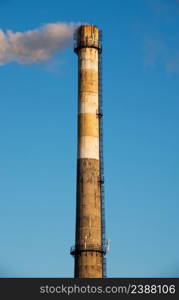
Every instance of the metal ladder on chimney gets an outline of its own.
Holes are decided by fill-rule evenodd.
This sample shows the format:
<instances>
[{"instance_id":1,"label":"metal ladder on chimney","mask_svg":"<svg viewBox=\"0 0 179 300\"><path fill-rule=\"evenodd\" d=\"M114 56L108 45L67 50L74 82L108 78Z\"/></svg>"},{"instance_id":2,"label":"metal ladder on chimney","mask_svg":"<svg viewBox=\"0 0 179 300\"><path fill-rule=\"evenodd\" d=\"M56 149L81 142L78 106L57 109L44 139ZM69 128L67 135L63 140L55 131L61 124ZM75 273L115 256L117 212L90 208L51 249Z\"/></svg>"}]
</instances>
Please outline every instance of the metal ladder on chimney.
<instances>
[{"instance_id":1,"label":"metal ladder on chimney","mask_svg":"<svg viewBox=\"0 0 179 300\"><path fill-rule=\"evenodd\" d=\"M103 104L102 85L102 51L100 51L99 54L98 68L99 72L99 80L98 78L99 85L99 110L98 114L99 118L99 134L100 138L99 147L100 154L99 152L100 160L100 187L101 207L101 216L102 220L101 221L102 241L102 248L104 249L103 260L103 277L106 277L106 256L105 258L106 250L106 243L105 224L105 201L104 182L104 167L103 148ZM102 33L100 30L100 43L102 38Z\"/></svg>"}]
</instances>

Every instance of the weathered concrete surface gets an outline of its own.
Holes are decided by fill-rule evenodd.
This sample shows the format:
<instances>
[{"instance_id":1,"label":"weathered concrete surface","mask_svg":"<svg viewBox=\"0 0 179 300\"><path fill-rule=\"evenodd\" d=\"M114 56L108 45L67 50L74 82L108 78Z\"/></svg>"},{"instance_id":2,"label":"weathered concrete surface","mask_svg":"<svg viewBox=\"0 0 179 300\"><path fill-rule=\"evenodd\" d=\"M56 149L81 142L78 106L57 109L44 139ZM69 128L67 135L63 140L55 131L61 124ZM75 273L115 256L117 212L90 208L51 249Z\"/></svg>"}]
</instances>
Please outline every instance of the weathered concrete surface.
<instances>
[{"instance_id":1,"label":"weathered concrete surface","mask_svg":"<svg viewBox=\"0 0 179 300\"><path fill-rule=\"evenodd\" d=\"M93 159L79 159L77 167L77 202L76 235L76 246L83 249L95 250L93 251L79 252L75 258L75 277L102 277L102 259L100 251L101 249L101 204L100 200L99 177L99 160Z\"/></svg>"},{"instance_id":2,"label":"weathered concrete surface","mask_svg":"<svg viewBox=\"0 0 179 300\"><path fill-rule=\"evenodd\" d=\"M74 252L75 258L75 277L86 277L90 278L103 277L102 262L101 216L101 207L100 186L99 182L100 174L99 147L99 118L98 114L99 110L99 87L98 78L99 40L99 31L97 27L88 25L85 25L80 27L78 34L77 47L75 51L78 55L78 73L79 77L78 82L78 155L77 178L77 197L76 220L76 251Z\"/></svg>"}]
</instances>

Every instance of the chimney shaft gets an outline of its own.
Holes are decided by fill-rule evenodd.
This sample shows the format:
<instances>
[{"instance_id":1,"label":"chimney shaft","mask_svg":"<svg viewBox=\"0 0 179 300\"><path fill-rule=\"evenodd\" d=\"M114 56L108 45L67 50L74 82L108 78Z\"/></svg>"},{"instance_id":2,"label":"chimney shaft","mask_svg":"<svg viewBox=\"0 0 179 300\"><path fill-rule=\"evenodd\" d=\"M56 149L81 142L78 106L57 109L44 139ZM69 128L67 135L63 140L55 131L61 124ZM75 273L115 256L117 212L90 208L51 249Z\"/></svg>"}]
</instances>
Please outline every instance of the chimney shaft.
<instances>
[{"instance_id":1,"label":"chimney shaft","mask_svg":"<svg viewBox=\"0 0 179 300\"><path fill-rule=\"evenodd\" d=\"M76 236L75 247L71 250L71 254L74 255L75 263L75 277L88 278L92 278L103 277L103 261L104 251L102 243L101 187L100 178L101 178L100 169L100 121L99 92L99 54L101 50L100 45L100 34L99 30L96 26L86 25L81 25L76 32L76 42L74 51L78 54L78 146L77 169L77 181L76 226Z\"/></svg>"}]
</instances>

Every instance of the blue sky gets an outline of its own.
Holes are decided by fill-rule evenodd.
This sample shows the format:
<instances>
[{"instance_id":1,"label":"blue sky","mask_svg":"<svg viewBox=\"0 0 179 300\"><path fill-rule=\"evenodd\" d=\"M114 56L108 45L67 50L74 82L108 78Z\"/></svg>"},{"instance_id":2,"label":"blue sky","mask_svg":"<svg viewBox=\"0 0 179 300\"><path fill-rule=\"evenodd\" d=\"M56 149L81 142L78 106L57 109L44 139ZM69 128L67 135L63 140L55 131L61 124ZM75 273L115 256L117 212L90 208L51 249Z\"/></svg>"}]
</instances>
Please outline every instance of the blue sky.
<instances>
[{"instance_id":1,"label":"blue sky","mask_svg":"<svg viewBox=\"0 0 179 300\"><path fill-rule=\"evenodd\" d=\"M179 220L178 216L179 206L179 163L178 159L179 147L178 135L179 123L178 115L179 111L178 95L179 77L179 1L173 0L82 1L40 1L5 0L0 2L0 28L4 30L23 31L36 28L43 24L58 22L86 22L98 25L103 31L103 87L104 109L104 135L106 214L107 237L111 240L110 250L107 256L107 277L179 277ZM73 277L73 259L69 254L70 246L74 245L75 219L77 104L77 58L72 49L68 49L47 63L35 65L22 65L15 63L0 66L1 80L0 105L0 245L0 277Z\"/></svg>"}]
</instances>

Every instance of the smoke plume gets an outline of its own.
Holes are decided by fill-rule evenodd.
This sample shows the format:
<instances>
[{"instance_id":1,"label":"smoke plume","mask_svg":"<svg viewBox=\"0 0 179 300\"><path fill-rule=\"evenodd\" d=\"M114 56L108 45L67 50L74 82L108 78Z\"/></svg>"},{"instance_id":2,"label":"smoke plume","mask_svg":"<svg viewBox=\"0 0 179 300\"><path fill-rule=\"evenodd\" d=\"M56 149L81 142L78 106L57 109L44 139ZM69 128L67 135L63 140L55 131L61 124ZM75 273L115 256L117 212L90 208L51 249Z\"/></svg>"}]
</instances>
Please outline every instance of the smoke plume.
<instances>
[{"instance_id":1,"label":"smoke plume","mask_svg":"<svg viewBox=\"0 0 179 300\"><path fill-rule=\"evenodd\" d=\"M19 63L24 64L38 63L46 61L52 58L54 55L68 47L70 47L72 43L72 39L74 31L77 25L73 24L59 23L52 23L42 26L37 29L24 32L14 32L10 30L5 32L0 29L0 63L1 65L15 61Z\"/></svg>"}]
</instances>

